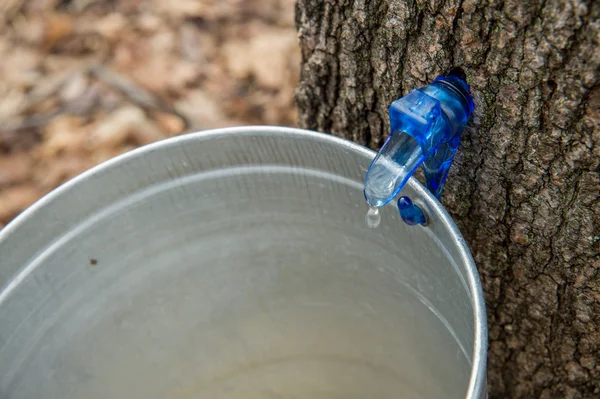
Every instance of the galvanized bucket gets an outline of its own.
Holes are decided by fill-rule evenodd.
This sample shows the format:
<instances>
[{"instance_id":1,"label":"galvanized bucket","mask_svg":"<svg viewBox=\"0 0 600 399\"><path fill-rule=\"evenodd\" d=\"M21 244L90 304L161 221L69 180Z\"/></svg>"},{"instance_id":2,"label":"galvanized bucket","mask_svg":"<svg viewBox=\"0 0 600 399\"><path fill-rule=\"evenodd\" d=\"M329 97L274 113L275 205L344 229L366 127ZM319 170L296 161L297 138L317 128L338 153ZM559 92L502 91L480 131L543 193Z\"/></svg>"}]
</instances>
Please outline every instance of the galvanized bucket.
<instances>
[{"instance_id":1,"label":"galvanized bucket","mask_svg":"<svg viewBox=\"0 0 600 399\"><path fill-rule=\"evenodd\" d=\"M138 149L94 168L47 195L0 232L0 398L88 399L351 398L484 398L487 336L484 303L476 268L464 240L444 208L414 179L404 190L428 212L428 226L405 226L393 205L383 207L381 225L374 230L366 227L362 182L374 152L333 136L295 129L252 127L209 131L174 138Z\"/></svg>"}]
</instances>

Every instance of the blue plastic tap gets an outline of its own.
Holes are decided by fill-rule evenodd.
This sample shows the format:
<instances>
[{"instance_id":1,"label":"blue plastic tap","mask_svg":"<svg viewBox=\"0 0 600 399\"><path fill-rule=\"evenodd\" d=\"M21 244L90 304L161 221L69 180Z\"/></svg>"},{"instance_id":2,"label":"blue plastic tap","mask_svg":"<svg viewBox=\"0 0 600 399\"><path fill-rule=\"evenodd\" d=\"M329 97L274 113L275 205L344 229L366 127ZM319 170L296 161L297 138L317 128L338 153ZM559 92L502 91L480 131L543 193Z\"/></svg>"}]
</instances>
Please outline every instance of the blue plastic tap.
<instances>
[{"instance_id":1,"label":"blue plastic tap","mask_svg":"<svg viewBox=\"0 0 600 399\"><path fill-rule=\"evenodd\" d=\"M396 197L419 166L423 165L427 187L439 200L453 159L461 140L461 135L475 107L463 71L454 71L437 78L429 85L412 91L407 95L393 102L389 109L391 134L371 164L367 172L364 184L364 194L367 201L373 207L383 206ZM422 210L415 205L406 197L401 197L398 204L401 215L408 224L425 224Z\"/></svg>"}]
</instances>

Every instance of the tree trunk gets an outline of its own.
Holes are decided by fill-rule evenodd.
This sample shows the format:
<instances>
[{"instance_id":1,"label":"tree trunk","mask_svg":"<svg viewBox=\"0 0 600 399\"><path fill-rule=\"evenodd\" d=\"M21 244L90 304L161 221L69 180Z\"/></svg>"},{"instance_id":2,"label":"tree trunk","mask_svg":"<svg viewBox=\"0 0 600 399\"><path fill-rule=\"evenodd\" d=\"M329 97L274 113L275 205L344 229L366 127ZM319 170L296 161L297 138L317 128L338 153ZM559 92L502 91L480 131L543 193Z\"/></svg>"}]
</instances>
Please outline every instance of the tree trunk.
<instances>
[{"instance_id":1,"label":"tree trunk","mask_svg":"<svg viewBox=\"0 0 600 399\"><path fill-rule=\"evenodd\" d=\"M443 200L471 247L483 282L489 317L489 372L490 398L600 398L600 3L596 0L297 0L296 17L303 58L301 82L296 94L301 126L345 137L377 149L388 135L387 108L392 101L455 66L463 67L474 94L476 109L450 173Z\"/></svg>"}]
</instances>

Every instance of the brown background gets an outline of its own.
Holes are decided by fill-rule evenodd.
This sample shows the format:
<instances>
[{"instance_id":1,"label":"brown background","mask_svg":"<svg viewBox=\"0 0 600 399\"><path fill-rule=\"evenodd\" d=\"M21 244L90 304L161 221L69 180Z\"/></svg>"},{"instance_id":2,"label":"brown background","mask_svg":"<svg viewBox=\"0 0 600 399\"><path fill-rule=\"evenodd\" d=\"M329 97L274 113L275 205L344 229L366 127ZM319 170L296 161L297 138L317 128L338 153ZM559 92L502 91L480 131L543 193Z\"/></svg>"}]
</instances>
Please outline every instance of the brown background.
<instances>
[{"instance_id":1,"label":"brown background","mask_svg":"<svg viewBox=\"0 0 600 399\"><path fill-rule=\"evenodd\" d=\"M0 5L0 228L41 196L62 183L94 165L138 146L181 133L211 128L249 124L294 125L297 119L292 94L297 84L300 60L294 21L293 0L11 0L1 0Z\"/></svg>"}]
</instances>

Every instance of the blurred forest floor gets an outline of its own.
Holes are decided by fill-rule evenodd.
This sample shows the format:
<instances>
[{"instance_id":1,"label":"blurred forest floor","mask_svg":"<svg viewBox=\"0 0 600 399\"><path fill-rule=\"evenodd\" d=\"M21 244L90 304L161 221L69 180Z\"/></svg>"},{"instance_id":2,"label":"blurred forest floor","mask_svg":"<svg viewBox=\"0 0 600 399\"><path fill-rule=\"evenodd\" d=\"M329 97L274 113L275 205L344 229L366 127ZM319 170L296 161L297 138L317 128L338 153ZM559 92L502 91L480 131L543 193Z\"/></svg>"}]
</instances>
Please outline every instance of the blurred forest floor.
<instances>
[{"instance_id":1,"label":"blurred forest floor","mask_svg":"<svg viewBox=\"0 0 600 399\"><path fill-rule=\"evenodd\" d=\"M260 124L293 126L297 122L293 94L298 80L300 58L293 18L295 0L0 0L0 228L25 208L49 191L92 166L134 148L154 141L192 131L237 125Z\"/></svg>"}]
</instances>

